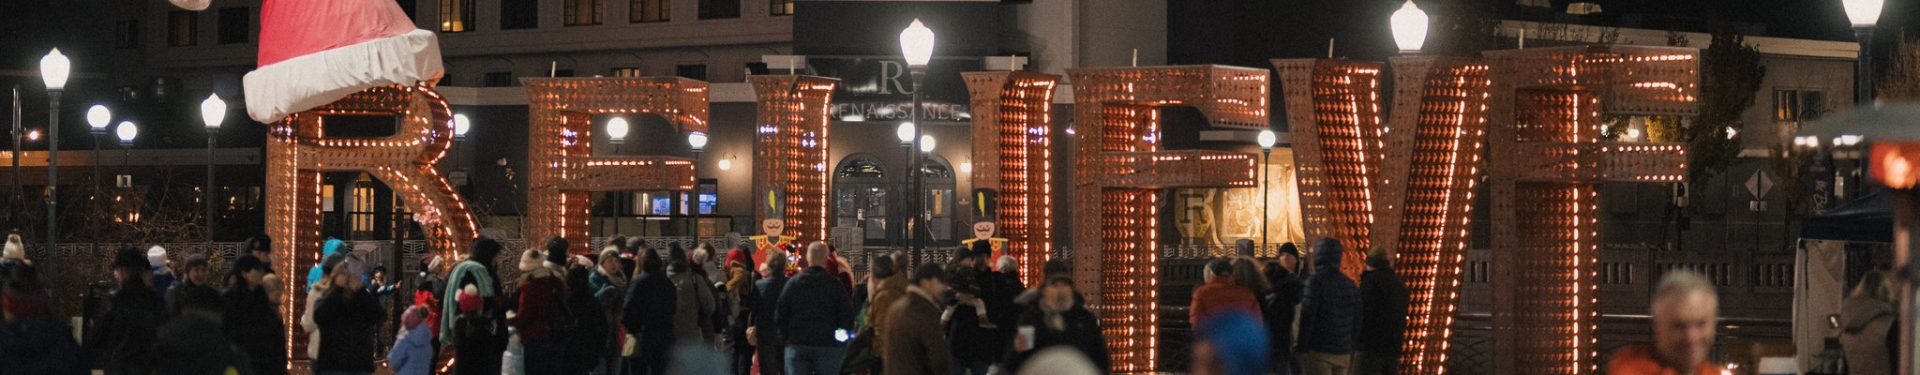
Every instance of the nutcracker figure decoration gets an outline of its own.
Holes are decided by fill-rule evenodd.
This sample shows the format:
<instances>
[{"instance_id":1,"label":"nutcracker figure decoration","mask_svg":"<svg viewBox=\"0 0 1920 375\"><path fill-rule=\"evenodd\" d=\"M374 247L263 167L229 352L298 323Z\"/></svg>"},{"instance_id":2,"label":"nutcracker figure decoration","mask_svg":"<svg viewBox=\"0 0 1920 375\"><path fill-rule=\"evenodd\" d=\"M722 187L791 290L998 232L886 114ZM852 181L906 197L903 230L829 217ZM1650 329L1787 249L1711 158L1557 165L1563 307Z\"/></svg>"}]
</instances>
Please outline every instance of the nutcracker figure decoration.
<instances>
[{"instance_id":1,"label":"nutcracker figure decoration","mask_svg":"<svg viewBox=\"0 0 1920 375\"><path fill-rule=\"evenodd\" d=\"M784 192L778 188L766 191L763 211L763 216L760 225L763 234L749 237L756 250L753 256L753 261L761 267L760 271L763 276L770 275L766 267L766 259L771 256L788 257L790 261L786 271L790 273L799 270L800 263L795 255L784 249L793 245L796 237L783 235L785 226L784 213Z\"/></svg>"},{"instance_id":2,"label":"nutcracker figure decoration","mask_svg":"<svg viewBox=\"0 0 1920 375\"><path fill-rule=\"evenodd\" d=\"M997 226L995 211L997 210L996 193L993 189L981 188L974 191L972 238L961 241L961 248L972 248L974 243L980 241L988 241L992 253L986 258L988 262L996 261L1004 255L1008 239L995 237Z\"/></svg>"}]
</instances>

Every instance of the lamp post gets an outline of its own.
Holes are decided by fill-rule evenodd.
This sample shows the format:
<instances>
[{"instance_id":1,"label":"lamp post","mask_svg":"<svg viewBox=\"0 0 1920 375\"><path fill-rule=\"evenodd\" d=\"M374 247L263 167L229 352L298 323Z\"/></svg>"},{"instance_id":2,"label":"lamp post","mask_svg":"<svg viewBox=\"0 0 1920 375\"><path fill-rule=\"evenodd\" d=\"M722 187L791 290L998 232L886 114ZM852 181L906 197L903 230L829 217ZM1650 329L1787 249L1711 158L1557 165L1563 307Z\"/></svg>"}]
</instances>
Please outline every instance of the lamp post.
<instances>
[{"instance_id":1,"label":"lamp post","mask_svg":"<svg viewBox=\"0 0 1920 375\"><path fill-rule=\"evenodd\" d=\"M46 203L47 225L47 237L46 244L48 265L53 264L56 255L58 213L57 208L58 162L59 136L59 100L70 73L71 61L56 48L41 59L40 71L50 97L49 140L49 153Z\"/></svg>"},{"instance_id":2,"label":"lamp post","mask_svg":"<svg viewBox=\"0 0 1920 375\"><path fill-rule=\"evenodd\" d=\"M909 68L912 85L912 108L911 121L916 125L922 122L923 111L921 86L926 74L927 67L931 59L936 40L934 32L916 18L900 33L899 38L903 56ZM911 214L917 217L922 208L920 202L924 196L921 186L919 158L910 158L909 169L909 177L915 183L909 195L914 196ZM921 259L921 243L915 234L911 247L916 262ZM927 146L920 146L917 142L925 139L921 134L920 127L914 126L915 148L931 149Z\"/></svg>"},{"instance_id":3,"label":"lamp post","mask_svg":"<svg viewBox=\"0 0 1920 375\"><path fill-rule=\"evenodd\" d=\"M1269 219L1269 206L1268 168L1270 161L1270 154L1277 141L1277 135L1270 129L1265 129L1258 134L1257 141L1262 150L1262 160L1259 171L1261 175L1261 191L1259 195L1262 207L1260 224L1261 244L1262 250L1268 246Z\"/></svg>"},{"instance_id":4,"label":"lamp post","mask_svg":"<svg viewBox=\"0 0 1920 375\"><path fill-rule=\"evenodd\" d=\"M688 144L690 145L693 156L693 168L695 183L693 189L693 203L691 211L692 225L692 236L697 246L699 241L699 221L701 212L701 192L699 180L699 174L700 156L704 149L708 141L707 135L702 132L692 132L687 137Z\"/></svg>"},{"instance_id":5,"label":"lamp post","mask_svg":"<svg viewBox=\"0 0 1920 375\"><path fill-rule=\"evenodd\" d=\"M920 153L915 159L916 164L921 166L914 171L917 177L914 192L915 205L916 211L913 212L915 219L920 225L916 227L913 246L916 250L925 249L932 233L930 225L931 215L928 206L927 192L923 170L927 160L927 156L936 148L936 140L932 135L922 134L917 142Z\"/></svg>"},{"instance_id":6,"label":"lamp post","mask_svg":"<svg viewBox=\"0 0 1920 375\"><path fill-rule=\"evenodd\" d=\"M620 146L624 143L624 139L628 134L630 130L630 124L622 117L614 117L607 122L606 129L609 139L609 143L615 147L615 154L620 153ZM606 231L604 221L601 229L602 233ZM616 215L618 211L616 208Z\"/></svg>"},{"instance_id":7,"label":"lamp post","mask_svg":"<svg viewBox=\"0 0 1920 375\"><path fill-rule=\"evenodd\" d=\"M101 139L107 132L107 128L111 123L111 111L104 105L97 104L89 108L87 117L94 144L94 172L93 180L97 195L99 183L102 179L100 173L103 158L101 154Z\"/></svg>"},{"instance_id":8,"label":"lamp post","mask_svg":"<svg viewBox=\"0 0 1920 375\"><path fill-rule=\"evenodd\" d=\"M226 103L215 94L211 94L208 98L201 103L201 115L208 131L207 150L207 176L205 198L207 228L209 244L214 241L215 227L215 164L214 155L217 142L218 132L226 115L227 109Z\"/></svg>"},{"instance_id":9,"label":"lamp post","mask_svg":"<svg viewBox=\"0 0 1920 375\"><path fill-rule=\"evenodd\" d=\"M116 133L123 151L123 162L120 174L125 175L127 172L127 167L130 163L130 149L138 133L138 128L132 121L122 121L116 128ZM130 187L131 183L127 185Z\"/></svg>"},{"instance_id":10,"label":"lamp post","mask_svg":"<svg viewBox=\"0 0 1920 375\"><path fill-rule=\"evenodd\" d=\"M912 182L917 171L913 170L913 148L917 132L915 123L906 122L899 125L896 129L896 137L900 141L903 152L903 162L907 165L901 176L899 187L896 191L895 198L901 207L896 207L894 212L907 214L903 216L895 215L899 217L898 230L899 236L895 245L901 247L908 247L908 240L910 232L907 228L913 214L912 201L908 198L912 195Z\"/></svg>"},{"instance_id":11,"label":"lamp post","mask_svg":"<svg viewBox=\"0 0 1920 375\"><path fill-rule=\"evenodd\" d=\"M1872 103L1873 88L1872 78L1871 44L1873 32L1884 5L1884 0L1842 0L1844 9L1852 25L1860 45L1856 71L1855 104L1862 104Z\"/></svg>"},{"instance_id":12,"label":"lamp post","mask_svg":"<svg viewBox=\"0 0 1920 375\"><path fill-rule=\"evenodd\" d=\"M455 114L452 119L453 127L453 143L452 145L460 175L462 194L469 193L466 189L470 184L467 179L467 172L471 163L471 158L467 156L462 147L467 133L471 127L470 119L464 114Z\"/></svg>"}]
</instances>

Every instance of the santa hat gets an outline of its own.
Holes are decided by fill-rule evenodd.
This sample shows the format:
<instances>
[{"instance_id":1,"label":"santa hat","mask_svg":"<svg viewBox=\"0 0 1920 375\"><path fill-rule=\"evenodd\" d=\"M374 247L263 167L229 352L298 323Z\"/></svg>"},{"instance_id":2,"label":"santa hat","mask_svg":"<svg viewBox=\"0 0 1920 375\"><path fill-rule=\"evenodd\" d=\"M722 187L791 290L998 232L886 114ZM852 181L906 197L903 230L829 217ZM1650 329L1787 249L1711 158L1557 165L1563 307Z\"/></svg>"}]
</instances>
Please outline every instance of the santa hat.
<instances>
[{"instance_id":1,"label":"santa hat","mask_svg":"<svg viewBox=\"0 0 1920 375\"><path fill-rule=\"evenodd\" d=\"M245 100L250 117L264 123L276 122L287 115L321 106L370 88L394 85L413 85L439 79L444 71L435 33L417 28L396 3L388 1L344 0L265 0L261 8L258 59L258 68L244 77ZM191 10L205 9L209 0L171 0L175 5Z\"/></svg>"},{"instance_id":2,"label":"santa hat","mask_svg":"<svg viewBox=\"0 0 1920 375\"><path fill-rule=\"evenodd\" d=\"M460 312L464 313L477 311L483 307L484 300L478 294L477 287L473 285L468 285L462 289L460 293L457 297L457 301Z\"/></svg>"}]
</instances>

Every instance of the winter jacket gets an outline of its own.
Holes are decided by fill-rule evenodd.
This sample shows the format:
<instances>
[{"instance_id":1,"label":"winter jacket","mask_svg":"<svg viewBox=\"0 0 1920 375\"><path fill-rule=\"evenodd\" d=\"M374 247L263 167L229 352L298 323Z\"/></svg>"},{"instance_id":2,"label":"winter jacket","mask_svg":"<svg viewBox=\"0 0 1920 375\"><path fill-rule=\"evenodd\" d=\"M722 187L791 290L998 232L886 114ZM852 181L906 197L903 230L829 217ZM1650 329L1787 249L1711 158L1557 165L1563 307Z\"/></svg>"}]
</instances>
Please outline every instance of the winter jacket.
<instances>
[{"instance_id":1,"label":"winter jacket","mask_svg":"<svg viewBox=\"0 0 1920 375\"><path fill-rule=\"evenodd\" d=\"M318 352L313 367L315 371L334 371L367 372L375 371L373 357L377 352L376 337L386 315L375 297L361 289L335 288L317 302L313 318L322 335Z\"/></svg>"},{"instance_id":2,"label":"winter jacket","mask_svg":"<svg viewBox=\"0 0 1920 375\"><path fill-rule=\"evenodd\" d=\"M223 306L224 302L220 296L220 292L211 287L190 282L175 283L164 295L169 317L179 316L185 306L191 305L206 308L216 312L224 310Z\"/></svg>"},{"instance_id":3,"label":"winter jacket","mask_svg":"<svg viewBox=\"0 0 1920 375\"><path fill-rule=\"evenodd\" d=\"M1267 274L1271 289L1268 295L1263 297L1262 306L1264 320L1270 335L1271 348L1280 352L1289 352L1293 351L1294 327L1298 305L1300 304L1304 290L1304 284L1300 278L1283 268L1276 267Z\"/></svg>"},{"instance_id":4,"label":"winter jacket","mask_svg":"<svg viewBox=\"0 0 1920 375\"><path fill-rule=\"evenodd\" d=\"M1193 327L1201 326L1204 321L1222 312L1238 310L1250 314L1258 314L1261 310L1251 291L1239 285L1230 277L1214 277L1211 281L1207 282L1193 292L1189 313L1189 321Z\"/></svg>"},{"instance_id":5,"label":"winter jacket","mask_svg":"<svg viewBox=\"0 0 1920 375\"><path fill-rule=\"evenodd\" d=\"M514 317L508 319L508 324L516 329L522 343L527 345L546 343L555 340L550 328L564 307L555 305L565 301L567 291L559 274L553 267L541 267L529 272L526 279L519 288L517 305Z\"/></svg>"},{"instance_id":6,"label":"winter jacket","mask_svg":"<svg viewBox=\"0 0 1920 375\"><path fill-rule=\"evenodd\" d=\"M287 372L286 341L284 336L286 328L277 308L264 288L249 288L242 286L233 286L225 294L227 302L222 321L225 334L229 341L246 352L256 375L282 375Z\"/></svg>"},{"instance_id":7,"label":"winter jacket","mask_svg":"<svg viewBox=\"0 0 1920 375\"><path fill-rule=\"evenodd\" d=\"M1364 272L1361 285L1362 307L1362 319L1358 333L1356 350L1396 358L1401 354L1408 307L1408 291L1393 269L1377 269Z\"/></svg>"},{"instance_id":8,"label":"winter jacket","mask_svg":"<svg viewBox=\"0 0 1920 375\"><path fill-rule=\"evenodd\" d=\"M787 344L794 345L833 347L845 346L844 342L836 339L834 331L851 328L854 313L847 290L836 276L831 274L823 267L807 267L787 284L778 301L774 317Z\"/></svg>"},{"instance_id":9,"label":"winter jacket","mask_svg":"<svg viewBox=\"0 0 1920 375\"><path fill-rule=\"evenodd\" d=\"M1654 357L1652 347L1642 344L1636 344L1622 347L1614 352L1610 358L1606 367L1609 375L1707 375L1720 374L1722 369L1708 364L1704 364L1698 368L1687 371L1682 371L1669 367Z\"/></svg>"},{"instance_id":10,"label":"winter jacket","mask_svg":"<svg viewBox=\"0 0 1920 375\"><path fill-rule=\"evenodd\" d=\"M79 374L81 367L78 344L74 341L67 326L51 316L38 316L20 319L8 324L0 325L0 373L41 374Z\"/></svg>"},{"instance_id":11,"label":"winter jacket","mask_svg":"<svg viewBox=\"0 0 1920 375\"><path fill-rule=\"evenodd\" d=\"M1051 312L1036 308L1023 314L1016 325L1034 327L1034 342L1030 343L1030 350L1015 355L1011 363L1016 373L1032 355L1043 349L1055 346L1067 346L1077 350L1095 364L1095 368L1104 371L1110 368L1111 359L1104 335L1100 328L1098 317L1079 304L1075 304L1072 308L1061 312Z\"/></svg>"},{"instance_id":12,"label":"winter jacket","mask_svg":"<svg viewBox=\"0 0 1920 375\"><path fill-rule=\"evenodd\" d=\"M879 337L878 345L887 347L887 356L882 362L885 374L906 374L945 375L950 374L952 361L948 339L944 336L940 324L942 309L933 296L916 286L909 286L907 294L887 310L889 325Z\"/></svg>"},{"instance_id":13,"label":"winter jacket","mask_svg":"<svg viewBox=\"0 0 1920 375\"><path fill-rule=\"evenodd\" d=\"M402 332L390 350L387 357L388 367L396 375L428 375L432 373L433 357L431 341L433 334L429 324L418 324L413 328Z\"/></svg>"},{"instance_id":14,"label":"winter jacket","mask_svg":"<svg viewBox=\"0 0 1920 375\"><path fill-rule=\"evenodd\" d=\"M749 315L749 324L755 328L757 347L759 358L758 365L763 375L780 375L784 368L784 352L785 343L778 328L775 324L775 314L780 298L784 292L789 280L783 273L775 272L768 277L757 282L757 296Z\"/></svg>"},{"instance_id":15,"label":"winter jacket","mask_svg":"<svg viewBox=\"0 0 1920 375\"><path fill-rule=\"evenodd\" d=\"M153 349L159 328L165 321L164 303L152 288L139 282L136 278L129 278L111 298L110 303L102 318L97 320L93 329L93 335L86 341L89 354L106 374L145 374L152 366L154 353Z\"/></svg>"},{"instance_id":16,"label":"winter jacket","mask_svg":"<svg viewBox=\"0 0 1920 375\"><path fill-rule=\"evenodd\" d=\"M1883 375L1892 373L1889 349L1885 342L1888 332L1895 324L1896 314L1893 305L1875 298L1857 296L1848 298L1843 302L1840 312L1841 333L1840 338L1850 373L1857 375Z\"/></svg>"},{"instance_id":17,"label":"winter jacket","mask_svg":"<svg viewBox=\"0 0 1920 375\"><path fill-rule=\"evenodd\" d=\"M640 348L665 348L676 342L674 322L676 317L676 291L673 284L664 273L643 273L633 280L628 288L621 321L626 331L640 340Z\"/></svg>"},{"instance_id":18,"label":"winter jacket","mask_svg":"<svg viewBox=\"0 0 1920 375\"><path fill-rule=\"evenodd\" d=\"M561 339L565 342L566 372L572 374L582 374L591 371L611 346L609 340L612 329L606 316L601 313L603 309L588 281L590 271L585 268L575 267L569 269L566 275L568 296L566 300L574 325L569 333Z\"/></svg>"},{"instance_id":19,"label":"winter jacket","mask_svg":"<svg viewBox=\"0 0 1920 375\"><path fill-rule=\"evenodd\" d=\"M336 239L329 239L323 243L323 252L319 259L325 259L337 253L343 249L344 245L343 241ZM314 284L318 284L325 275L322 263L316 263L309 269L306 287L311 290Z\"/></svg>"},{"instance_id":20,"label":"winter jacket","mask_svg":"<svg viewBox=\"0 0 1920 375\"><path fill-rule=\"evenodd\" d=\"M712 318L717 305L711 282L704 276L699 273L690 271L682 266L677 266L668 273L676 291L674 331L678 340L694 340L704 343L711 341L715 331Z\"/></svg>"},{"instance_id":21,"label":"winter jacket","mask_svg":"<svg viewBox=\"0 0 1920 375\"><path fill-rule=\"evenodd\" d=\"M249 374L253 372L250 359L222 335L220 317L215 311L202 309L186 309L182 315L173 317L159 331L160 337L165 338L157 343L154 370L154 374L225 374L229 369L239 374Z\"/></svg>"},{"instance_id":22,"label":"winter jacket","mask_svg":"<svg viewBox=\"0 0 1920 375\"><path fill-rule=\"evenodd\" d=\"M866 317L868 326L872 327L877 338L887 326L888 309L906 294L906 288L909 284L905 272L896 272L895 274L879 281L878 286L871 296ZM873 349L876 356L884 358L885 345L875 345Z\"/></svg>"},{"instance_id":23,"label":"winter jacket","mask_svg":"<svg viewBox=\"0 0 1920 375\"><path fill-rule=\"evenodd\" d=\"M1337 241L1323 240L1322 244L1316 246L1313 261L1316 270L1307 281L1299 319L1298 350L1340 355L1351 353L1360 320L1361 301L1358 288L1353 281L1340 271L1342 251Z\"/></svg>"}]
</instances>

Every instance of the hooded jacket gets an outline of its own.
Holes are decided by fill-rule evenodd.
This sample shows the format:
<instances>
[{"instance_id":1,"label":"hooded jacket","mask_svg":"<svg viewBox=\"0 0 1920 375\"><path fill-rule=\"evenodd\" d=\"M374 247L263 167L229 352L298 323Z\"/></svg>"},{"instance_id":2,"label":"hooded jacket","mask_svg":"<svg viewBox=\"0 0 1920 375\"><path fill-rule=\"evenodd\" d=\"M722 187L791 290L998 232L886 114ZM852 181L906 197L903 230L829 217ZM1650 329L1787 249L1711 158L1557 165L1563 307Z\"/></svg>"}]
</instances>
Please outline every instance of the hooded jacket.
<instances>
[{"instance_id":1,"label":"hooded jacket","mask_svg":"<svg viewBox=\"0 0 1920 375\"><path fill-rule=\"evenodd\" d=\"M1297 308L1303 297L1304 287L1302 280L1291 272L1276 265L1267 275L1271 289L1267 296L1262 296L1263 317L1270 334L1270 341L1274 350L1282 352L1292 352L1294 325L1298 312Z\"/></svg>"},{"instance_id":2,"label":"hooded jacket","mask_svg":"<svg viewBox=\"0 0 1920 375\"><path fill-rule=\"evenodd\" d=\"M344 245L343 241L336 239L328 239L323 246L323 253L319 259L325 259L339 252ZM310 290L313 285L318 283L324 276L322 264L317 263L308 271L307 286Z\"/></svg>"},{"instance_id":3,"label":"hooded jacket","mask_svg":"<svg viewBox=\"0 0 1920 375\"><path fill-rule=\"evenodd\" d=\"M515 317L508 319L508 324L517 330L522 344L533 344L548 343L555 340L551 327L553 320L559 318L557 311L565 307L556 304L563 303L567 292L557 265L546 261L539 257L529 256L523 257L520 267L523 272L524 278L519 290Z\"/></svg>"},{"instance_id":4,"label":"hooded jacket","mask_svg":"<svg viewBox=\"0 0 1920 375\"><path fill-rule=\"evenodd\" d=\"M227 303L222 322L226 337L234 344L247 352L256 375L286 374L287 356L284 334L286 327L279 314L278 310L264 288L248 288L242 285L231 285L225 295Z\"/></svg>"},{"instance_id":5,"label":"hooded jacket","mask_svg":"<svg viewBox=\"0 0 1920 375\"><path fill-rule=\"evenodd\" d=\"M675 316L674 327L675 337L680 340L696 340L704 343L712 340L714 328L710 319L717 305L711 284L705 276L693 271L683 262L675 262L669 269L669 277L675 288Z\"/></svg>"},{"instance_id":6,"label":"hooded jacket","mask_svg":"<svg viewBox=\"0 0 1920 375\"><path fill-rule=\"evenodd\" d=\"M317 371L340 371L371 372L375 370L373 355L376 351L378 331L385 318L385 314L376 297L361 289L336 287L331 289L316 305L313 318L321 333L320 345L317 358L313 362L313 369Z\"/></svg>"},{"instance_id":7,"label":"hooded jacket","mask_svg":"<svg viewBox=\"0 0 1920 375\"><path fill-rule=\"evenodd\" d=\"M1841 333L1840 338L1850 373L1858 375L1883 375L1892 373L1892 369L1889 365L1892 361L1886 341L1889 330L1895 326L1895 309L1891 304L1877 299L1857 296L1847 298L1843 303L1840 312Z\"/></svg>"},{"instance_id":8,"label":"hooded jacket","mask_svg":"<svg viewBox=\"0 0 1920 375\"><path fill-rule=\"evenodd\" d=\"M1361 301L1358 288L1341 270L1343 250L1339 242L1331 239L1322 239L1314 248L1313 263L1316 271L1308 278L1299 319L1298 346L1300 350L1333 354L1348 354L1352 352L1361 314Z\"/></svg>"},{"instance_id":9,"label":"hooded jacket","mask_svg":"<svg viewBox=\"0 0 1920 375\"><path fill-rule=\"evenodd\" d=\"M1363 317L1357 339L1357 350L1398 358L1401 353L1408 306L1408 293L1403 283L1391 266L1384 264L1373 264L1375 269L1367 271L1362 275L1361 290ZM1384 263L1371 260L1370 263Z\"/></svg>"},{"instance_id":10,"label":"hooded jacket","mask_svg":"<svg viewBox=\"0 0 1920 375\"><path fill-rule=\"evenodd\" d=\"M426 375L431 374L433 357L431 342L433 335L430 324L419 324L414 327L403 332L390 350L387 359L389 367L395 375Z\"/></svg>"}]
</instances>

